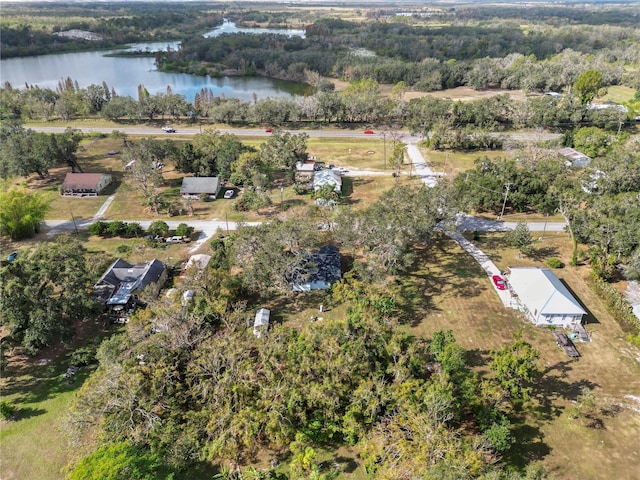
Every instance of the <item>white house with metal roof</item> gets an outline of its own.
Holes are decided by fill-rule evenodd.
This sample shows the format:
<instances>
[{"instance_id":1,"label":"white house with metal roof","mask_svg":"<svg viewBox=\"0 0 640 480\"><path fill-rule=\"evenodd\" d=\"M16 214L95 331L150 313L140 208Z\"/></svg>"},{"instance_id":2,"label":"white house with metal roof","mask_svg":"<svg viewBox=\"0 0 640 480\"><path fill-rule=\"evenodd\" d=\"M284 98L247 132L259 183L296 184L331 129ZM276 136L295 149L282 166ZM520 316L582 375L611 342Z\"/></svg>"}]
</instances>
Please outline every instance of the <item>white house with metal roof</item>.
<instances>
[{"instance_id":1,"label":"white house with metal roof","mask_svg":"<svg viewBox=\"0 0 640 480\"><path fill-rule=\"evenodd\" d=\"M587 313L563 283L548 268L530 267L510 267L509 286L520 302L530 320L537 326L549 326L572 327L581 323L583 316Z\"/></svg>"},{"instance_id":2,"label":"white house with metal roof","mask_svg":"<svg viewBox=\"0 0 640 480\"><path fill-rule=\"evenodd\" d=\"M342 178L340 174L333 170L327 169L316 172L313 179L313 188L315 192L319 190L326 185L331 185L336 192L341 192L342 188Z\"/></svg>"}]
</instances>

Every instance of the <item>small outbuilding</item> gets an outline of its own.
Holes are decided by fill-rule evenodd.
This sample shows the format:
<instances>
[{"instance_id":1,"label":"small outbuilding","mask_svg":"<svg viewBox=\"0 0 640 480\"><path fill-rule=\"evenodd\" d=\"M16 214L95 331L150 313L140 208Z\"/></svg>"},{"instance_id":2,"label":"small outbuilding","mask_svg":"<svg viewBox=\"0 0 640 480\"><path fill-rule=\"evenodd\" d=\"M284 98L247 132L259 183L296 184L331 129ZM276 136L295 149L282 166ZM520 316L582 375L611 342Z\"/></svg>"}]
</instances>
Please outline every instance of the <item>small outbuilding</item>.
<instances>
[{"instance_id":1,"label":"small outbuilding","mask_svg":"<svg viewBox=\"0 0 640 480\"><path fill-rule=\"evenodd\" d=\"M590 157L572 148L567 147L559 150L558 153L567 159L566 164L567 166L571 166L583 168L589 165L592 160Z\"/></svg>"},{"instance_id":2,"label":"small outbuilding","mask_svg":"<svg viewBox=\"0 0 640 480\"><path fill-rule=\"evenodd\" d=\"M316 169L316 162L312 160L310 162L309 160L305 162L296 162L296 176L300 178L304 178L309 179L313 177Z\"/></svg>"},{"instance_id":3,"label":"small outbuilding","mask_svg":"<svg viewBox=\"0 0 640 480\"><path fill-rule=\"evenodd\" d=\"M257 311L254 322L253 330L253 334L259 338L267 332L269 326L270 320L270 309L262 308Z\"/></svg>"},{"instance_id":4,"label":"small outbuilding","mask_svg":"<svg viewBox=\"0 0 640 480\"><path fill-rule=\"evenodd\" d=\"M510 267L509 284L511 290L517 297L527 316L535 325L542 326L574 327L581 324L583 316L587 313L566 287L554 274L550 269L535 267Z\"/></svg>"},{"instance_id":5,"label":"small outbuilding","mask_svg":"<svg viewBox=\"0 0 640 480\"><path fill-rule=\"evenodd\" d=\"M219 193L221 188L221 183L218 177L184 177L180 191L180 193L185 198L191 198L195 199L200 198L201 195L207 195L211 199L215 199Z\"/></svg>"},{"instance_id":6,"label":"small outbuilding","mask_svg":"<svg viewBox=\"0 0 640 480\"><path fill-rule=\"evenodd\" d=\"M112 181L112 175L101 173L67 173L61 188L63 196L77 196L81 197L86 196L98 196Z\"/></svg>"}]
</instances>

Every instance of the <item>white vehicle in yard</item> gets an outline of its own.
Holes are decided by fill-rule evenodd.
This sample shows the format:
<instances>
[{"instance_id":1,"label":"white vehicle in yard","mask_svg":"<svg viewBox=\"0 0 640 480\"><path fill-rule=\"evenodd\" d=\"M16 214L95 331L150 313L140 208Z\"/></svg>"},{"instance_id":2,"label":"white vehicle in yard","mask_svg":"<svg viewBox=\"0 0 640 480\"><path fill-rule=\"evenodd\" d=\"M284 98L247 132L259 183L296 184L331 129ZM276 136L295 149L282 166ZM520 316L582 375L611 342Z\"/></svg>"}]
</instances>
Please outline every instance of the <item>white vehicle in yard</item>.
<instances>
[{"instance_id":1,"label":"white vehicle in yard","mask_svg":"<svg viewBox=\"0 0 640 480\"><path fill-rule=\"evenodd\" d=\"M234 190L226 190L223 196L224 199L230 199L234 196L235 192Z\"/></svg>"},{"instance_id":2,"label":"white vehicle in yard","mask_svg":"<svg viewBox=\"0 0 640 480\"><path fill-rule=\"evenodd\" d=\"M166 238L165 242L168 243L183 243L184 241L183 237L181 236L173 236Z\"/></svg>"}]
</instances>

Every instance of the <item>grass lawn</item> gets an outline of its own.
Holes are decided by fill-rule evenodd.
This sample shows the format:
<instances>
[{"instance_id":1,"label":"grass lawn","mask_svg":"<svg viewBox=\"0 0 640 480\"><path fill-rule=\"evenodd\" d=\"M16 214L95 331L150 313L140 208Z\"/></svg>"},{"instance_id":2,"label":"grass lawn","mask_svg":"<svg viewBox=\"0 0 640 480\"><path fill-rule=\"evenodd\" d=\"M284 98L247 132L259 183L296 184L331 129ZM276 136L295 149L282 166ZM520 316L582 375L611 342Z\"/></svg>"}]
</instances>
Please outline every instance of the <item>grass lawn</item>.
<instances>
[{"instance_id":1,"label":"grass lawn","mask_svg":"<svg viewBox=\"0 0 640 480\"><path fill-rule=\"evenodd\" d=\"M63 431L61 427L67 410L77 391L92 371L91 367L83 367L76 374L73 381L69 382L63 377L69 365L67 350L57 346L34 358L19 356L12 357L6 373L0 381L2 392L2 398L18 408L16 419L11 421L0 421L0 456L3 480L39 479L44 480L65 478L61 470L73 456L67 449ZM89 337L98 337L105 333L99 322L90 322L82 325L80 337L74 343L75 347L87 341Z\"/></svg>"},{"instance_id":2,"label":"grass lawn","mask_svg":"<svg viewBox=\"0 0 640 480\"><path fill-rule=\"evenodd\" d=\"M636 90L632 88L620 85L607 87L607 94L600 99L602 102L611 101L617 103L621 103L629 101L633 99L636 92Z\"/></svg>"},{"instance_id":3,"label":"grass lawn","mask_svg":"<svg viewBox=\"0 0 640 480\"><path fill-rule=\"evenodd\" d=\"M317 161L325 162L325 164L333 164L337 166L343 166L363 170L383 170L385 165L384 158L384 141L376 135L372 135L371 138L328 138L312 137L307 140L309 154L315 156ZM392 149L392 142L387 138L387 158L391 157ZM392 171L391 166L387 164L387 170Z\"/></svg>"},{"instance_id":4,"label":"grass lawn","mask_svg":"<svg viewBox=\"0 0 640 480\"><path fill-rule=\"evenodd\" d=\"M474 168L476 159L486 156L490 158L494 158L500 156L508 156L507 152L500 150L496 151L492 150L470 152L442 151L431 150L424 147L419 147L422 153L429 166L436 172L445 172L449 178L454 178L460 173Z\"/></svg>"}]
</instances>

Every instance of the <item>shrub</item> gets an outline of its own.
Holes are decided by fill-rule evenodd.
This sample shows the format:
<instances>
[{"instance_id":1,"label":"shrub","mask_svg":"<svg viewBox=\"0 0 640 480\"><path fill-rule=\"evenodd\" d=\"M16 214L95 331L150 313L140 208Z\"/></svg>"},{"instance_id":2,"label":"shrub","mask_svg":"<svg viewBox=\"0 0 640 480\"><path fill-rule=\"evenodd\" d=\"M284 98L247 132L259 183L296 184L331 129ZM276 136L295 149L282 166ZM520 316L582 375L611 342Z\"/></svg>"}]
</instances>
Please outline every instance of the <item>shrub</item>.
<instances>
[{"instance_id":1,"label":"shrub","mask_svg":"<svg viewBox=\"0 0 640 480\"><path fill-rule=\"evenodd\" d=\"M86 366L97 362L96 355L96 349L90 346L85 346L74 350L70 356L70 364L77 367Z\"/></svg>"},{"instance_id":2,"label":"shrub","mask_svg":"<svg viewBox=\"0 0 640 480\"><path fill-rule=\"evenodd\" d=\"M153 222L148 228L147 232L152 235L156 235L167 236L169 232L169 227L167 223L163 221L159 220Z\"/></svg>"},{"instance_id":3,"label":"shrub","mask_svg":"<svg viewBox=\"0 0 640 480\"><path fill-rule=\"evenodd\" d=\"M130 222L132 223L125 224L123 234L123 236L130 238L136 237L140 236L143 232L143 230L140 224L135 222Z\"/></svg>"},{"instance_id":4,"label":"shrub","mask_svg":"<svg viewBox=\"0 0 640 480\"><path fill-rule=\"evenodd\" d=\"M124 233L125 228L126 226L124 222L120 221L115 221L108 223L108 225L107 230L110 235L115 236L119 236Z\"/></svg>"},{"instance_id":5,"label":"shrub","mask_svg":"<svg viewBox=\"0 0 640 480\"><path fill-rule=\"evenodd\" d=\"M88 230L90 235L97 235L101 236L106 234L107 233L109 224L107 222L99 221L89 225L89 226Z\"/></svg>"},{"instance_id":6,"label":"shrub","mask_svg":"<svg viewBox=\"0 0 640 480\"><path fill-rule=\"evenodd\" d=\"M633 313L631 306L624 296L608 283L598 276L596 272L592 272L591 278L591 282L596 292L600 298L604 300L607 308L617 321L630 336L629 339L632 343L640 336L640 321Z\"/></svg>"},{"instance_id":7,"label":"shrub","mask_svg":"<svg viewBox=\"0 0 640 480\"><path fill-rule=\"evenodd\" d=\"M295 193L299 195L303 195L307 193L308 191L308 189L305 184L299 183L297 183L293 185L293 189Z\"/></svg>"},{"instance_id":8,"label":"shrub","mask_svg":"<svg viewBox=\"0 0 640 480\"><path fill-rule=\"evenodd\" d=\"M0 418L7 420L8 420L16 413L17 409L15 406L6 401L0 401Z\"/></svg>"},{"instance_id":9,"label":"shrub","mask_svg":"<svg viewBox=\"0 0 640 480\"><path fill-rule=\"evenodd\" d=\"M549 267L558 269L564 267L564 264L560 259L556 258L549 258L546 262Z\"/></svg>"},{"instance_id":10,"label":"shrub","mask_svg":"<svg viewBox=\"0 0 640 480\"><path fill-rule=\"evenodd\" d=\"M190 237L193 233L195 228L184 223L180 223L177 227L175 233L179 236Z\"/></svg>"},{"instance_id":11,"label":"shrub","mask_svg":"<svg viewBox=\"0 0 640 480\"><path fill-rule=\"evenodd\" d=\"M131 252L131 248L129 245L125 244L120 244L115 248L115 252L119 254L126 254Z\"/></svg>"}]
</instances>

